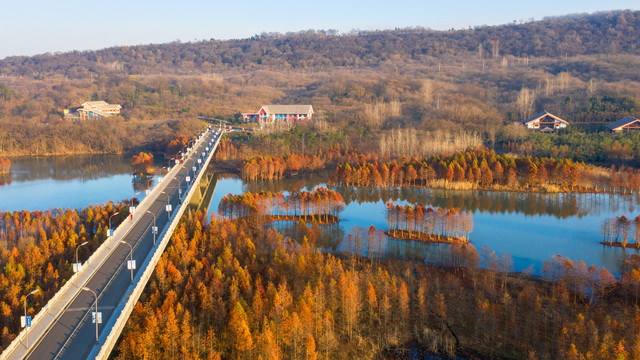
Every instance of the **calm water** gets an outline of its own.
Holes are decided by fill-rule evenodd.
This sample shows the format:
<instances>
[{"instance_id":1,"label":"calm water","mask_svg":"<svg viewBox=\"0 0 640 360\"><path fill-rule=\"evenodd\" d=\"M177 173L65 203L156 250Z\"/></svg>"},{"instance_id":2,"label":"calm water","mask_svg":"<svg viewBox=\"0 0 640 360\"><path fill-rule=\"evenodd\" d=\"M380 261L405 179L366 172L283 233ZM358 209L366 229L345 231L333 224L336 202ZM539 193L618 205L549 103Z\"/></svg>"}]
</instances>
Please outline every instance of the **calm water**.
<instances>
[{"instance_id":1,"label":"calm water","mask_svg":"<svg viewBox=\"0 0 640 360\"><path fill-rule=\"evenodd\" d=\"M12 159L11 173L7 175L0 175L0 211L29 210L45 210L51 208L83 208L90 204L105 203L111 200L118 201L136 196L139 200L144 198L146 188L150 185L157 183L157 179L153 178L135 181L131 173L130 158L119 155L77 155L69 156L25 157Z\"/></svg>"},{"instance_id":2,"label":"calm water","mask_svg":"<svg viewBox=\"0 0 640 360\"><path fill-rule=\"evenodd\" d=\"M509 253L513 258L515 271L529 270L540 274L542 263L558 253L576 262L581 260L590 265L603 266L617 274L624 257L636 251L613 248L604 248L601 244L600 228L604 219L624 214L636 216L640 213L640 200L636 197L602 194L540 194L478 191L451 191L435 189L382 189L330 187L342 194L346 203L339 225L326 227L327 236L318 242L333 251L344 251L347 246L335 237L342 238L356 227L364 228L373 225L379 229L386 229L385 204L389 201L400 203L422 203L436 207L454 207L473 212L474 229L469 238L478 251L486 245L499 256ZM246 182L234 177L223 178L218 181L209 209L209 215L216 210L221 198L228 193L237 194L249 191L290 191L323 185L323 176L274 182ZM435 262L447 251L448 246L393 240L384 241L383 251L388 256L410 257ZM281 223L278 228L284 230Z\"/></svg>"},{"instance_id":3,"label":"calm water","mask_svg":"<svg viewBox=\"0 0 640 360\"><path fill-rule=\"evenodd\" d=\"M386 229L384 209L388 201L403 203L422 203L436 207L454 207L473 212L475 226L470 238L473 245L479 250L486 245L500 256L508 252L513 258L516 271L522 271L533 265L533 272L540 273L542 263L558 253L576 262L582 260L588 265L604 266L616 274L624 258L634 251L605 248L598 243L601 239L600 230L603 219L626 214L630 217L640 214L640 199L618 195L568 194L540 194L474 191L451 191L427 189L381 189L332 187L343 195L347 205L341 216L343 221L336 225L324 227L325 234L317 242L332 251L344 251L346 246L341 240L356 227L366 228L372 225L379 229ZM136 183L130 173L129 158L115 155L80 156L33 157L12 159L11 175L0 176L0 210L42 210L61 207L82 208L88 205L137 197L144 198L146 186L157 183L155 178ZM328 174L281 181L245 182L235 176L218 179L209 208L209 216L216 211L221 198L228 193L258 192L262 190L275 192L308 189L324 184ZM386 240L382 250L386 256L410 257L420 260L435 261L447 251L448 246L393 240ZM284 232L288 224L278 224Z\"/></svg>"}]
</instances>

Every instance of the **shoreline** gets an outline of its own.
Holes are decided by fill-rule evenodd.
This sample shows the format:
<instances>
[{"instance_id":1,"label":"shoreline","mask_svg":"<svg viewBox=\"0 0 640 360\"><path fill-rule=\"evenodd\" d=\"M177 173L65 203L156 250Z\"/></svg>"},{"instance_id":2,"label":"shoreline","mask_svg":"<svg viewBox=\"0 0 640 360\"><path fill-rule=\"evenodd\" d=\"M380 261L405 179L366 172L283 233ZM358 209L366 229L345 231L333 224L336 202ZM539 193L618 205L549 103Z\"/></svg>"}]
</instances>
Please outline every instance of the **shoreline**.
<instances>
[{"instance_id":1,"label":"shoreline","mask_svg":"<svg viewBox=\"0 0 640 360\"><path fill-rule=\"evenodd\" d=\"M308 224L330 225L335 224L340 222L340 218L336 216L329 214L313 214L309 215L273 215L251 216L239 217L232 220L240 220L257 219L259 223L268 223L282 221L293 221L297 222L302 221Z\"/></svg>"},{"instance_id":2,"label":"shoreline","mask_svg":"<svg viewBox=\"0 0 640 360\"><path fill-rule=\"evenodd\" d=\"M402 240L411 240L432 243L455 244L465 244L469 243L469 240L463 238L440 235L426 234L426 233L410 230L397 230L387 229L384 233L391 238Z\"/></svg>"},{"instance_id":3,"label":"shoreline","mask_svg":"<svg viewBox=\"0 0 640 360\"><path fill-rule=\"evenodd\" d=\"M636 243L628 243L624 246L622 242L615 242L601 241L600 244L604 245L602 246L616 247L625 249L629 249L636 250L636 251L640 250L640 243L634 242Z\"/></svg>"}]
</instances>

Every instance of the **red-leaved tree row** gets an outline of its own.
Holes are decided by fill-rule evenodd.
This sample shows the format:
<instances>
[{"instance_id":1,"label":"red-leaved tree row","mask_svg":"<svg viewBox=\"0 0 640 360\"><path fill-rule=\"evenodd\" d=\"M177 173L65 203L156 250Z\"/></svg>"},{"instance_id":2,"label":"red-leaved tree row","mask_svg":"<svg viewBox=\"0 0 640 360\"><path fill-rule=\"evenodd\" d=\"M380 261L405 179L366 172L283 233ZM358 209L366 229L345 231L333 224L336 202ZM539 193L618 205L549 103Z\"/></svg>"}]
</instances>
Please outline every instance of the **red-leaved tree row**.
<instances>
[{"instance_id":1,"label":"red-leaved tree row","mask_svg":"<svg viewBox=\"0 0 640 360\"><path fill-rule=\"evenodd\" d=\"M401 205L388 202L386 209L386 215L388 227L390 233L400 230L417 232L425 234L447 237L460 238L468 240L474 226L473 219L471 212L463 212L457 209L447 209L427 207L423 204L415 205Z\"/></svg>"},{"instance_id":2,"label":"red-leaved tree row","mask_svg":"<svg viewBox=\"0 0 640 360\"><path fill-rule=\"evenodd\" d=\"M220 214L229 218L235 218L253 216L262 216L266 215L286 217L287 216L303 216L318 215L326 218L330 215L337 219L340 212L344 209L345 203L340 193L323 187L319 187L310 192L306 191L298 191L285 195L281 193L262 192L255 194L249 192L238 195L227 194L221 201L218 210Z\"/></svg>"},{"instance_id":3,"label":"red-leaved tree row","mask_svg":"<svg viewBox=\"0 0 640 360\"><path fill-rule=\"evenodd\" d=\"M493 150L479 149L475 148L448 155L435 155L428 158L386 162L360 161L353 163L343 163L336 168L332 180L348 185L369 186L431 186L437 181L456 182L467 182L481 187L504 186L512 188L539 188L546 185L553 185L563 189L574 189L579 186L596 188L604 180L582 163L575 163L568 159L535 158L529 157L514 157L496 154ZM611 187L625 187L631 189L640 189L640 173L632 169L628 169L623 172L609 172L608 182Z\"/></svg>"},{"instance_id":4,"label":"red-leaved tree row","mask_svg":"<svg viewBox=\"0 0 640 360\"><path fill-rule=\"evenodd\" d=\"M72 265L75 261L75 251L77 246L87 240L88 244L79 249L79 261L84 262L88 257L107 237L108 221L112 214L119 212L112 220L112 226L116 226L129 214L126 204L115 204L111 202L107 204L90 206L80 211L68 209L63 210L0 212L0 287L0 326L2 347L6 346L18 333L20 324L18 314L22 314L24 296L34 289L42 290L30 297L27 310L28 314L33 315L57 292L60 287L72 274Z\"/></svg>"},{"instance_id":5,"label":"red-leaved tree row","mask_svg":"<svg viewBox=\"0 0 640 360\"><path fill-rule=\"evenodd\" d=\"M4 159L0 158L0 173L7 173L9 172L11 167L11 163L10 159Z\"/></svg>"},{"instance_id":6,"label":"red-leaved tree row","mask_svg":"<svg viewBox=\"0 0 640 360\"><path fill-rule=\"evenodd\" d=\"M338 146L334 146L327 151L319 151L313 154L289 154L282 156L254 156L245 161L242 168L242 178L249 180L256 180L279 179L300 172L309 172L321 170L326 168L330 165L334 166L340 163L347 162L357 162L378 161L378 157L371 154L362 154L352 151L345 150Z\"/></svg>"}]
</instances>

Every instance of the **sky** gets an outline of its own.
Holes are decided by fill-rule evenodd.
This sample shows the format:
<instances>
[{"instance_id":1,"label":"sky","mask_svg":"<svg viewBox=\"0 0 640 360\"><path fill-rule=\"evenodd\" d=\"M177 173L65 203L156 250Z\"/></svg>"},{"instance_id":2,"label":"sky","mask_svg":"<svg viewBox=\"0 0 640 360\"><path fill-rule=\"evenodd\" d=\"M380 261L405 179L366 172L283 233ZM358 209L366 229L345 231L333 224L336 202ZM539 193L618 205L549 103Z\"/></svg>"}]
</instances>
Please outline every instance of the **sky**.
<instances>
[{"instance_id":1,"label":"sky","mask_svg":"<svg viewBox=\"0 0 640 360\"><path fill-rule=\"evenodd\" d=\"M8 56L102 49L106 47L170 42L178 40L185 42L198 40L244 38L264 32L285 32L313 29L334 29L342 33L358 30L390 29L420 26L437 30L456 29L485 25L495 25L520 21L539 20L543 17L621 9L640 10L639 0L539 0L530 2L515 0L327 0L316 1L294 0L257 1L253 0L111 0L98 3L83 0L0 0L0 59Z\"/></svg>"}]
</instances>

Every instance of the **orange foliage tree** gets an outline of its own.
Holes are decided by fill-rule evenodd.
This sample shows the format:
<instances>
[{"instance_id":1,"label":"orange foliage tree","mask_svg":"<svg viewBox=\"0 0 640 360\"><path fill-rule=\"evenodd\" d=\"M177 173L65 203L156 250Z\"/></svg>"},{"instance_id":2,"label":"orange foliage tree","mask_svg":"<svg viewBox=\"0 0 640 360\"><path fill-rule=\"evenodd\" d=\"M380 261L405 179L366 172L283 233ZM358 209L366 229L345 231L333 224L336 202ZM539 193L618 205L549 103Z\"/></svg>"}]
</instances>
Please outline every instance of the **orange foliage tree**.
<instances>
[{"instance_id":1,"label":"orange foliage tree","mask_svg":"<svg viewBox=\"0 0 640 360\"><path fill-rule=\"evenodd\" d=\"M114 227L129 214L126 204L115 204L111 202L103 205L93 205L79 211L70 209L58 209L42 211L32 211L0 212L0 288L0 314L1 346L5 346L15 337L19 330L19 319L15 315L22 312L24 296L36 288L42 290L29 299L27 314L34 315L53 296L60 287L72 274L72 264L75 260L75 252L77 245L87 240L88 244L79 249L80 260L85 259L106 239L109 218L113 213L120 212L111 222Z\"/></svg>"},{"instance_id":2,"label":"orange foliage tree","mask_svg":"<svg viewBox=\"0 0 640 360\"><path fill-rule=\"evenodd\" d=\"M353 359L393 356L399 344L413 343L419 352L442 353L452 357L461 348L486 358L518 358L535 354L535 358L615 358L622 354L632 357L640 354L634 344L640 333L635 325L640 318L626 297L614 292L621 285L604 269L575 266L566 258L551 259L546 280L508 274L513 270L510 255L499 258L489 250L487 270L477 271L478 257L472 246L453 246L449 260L468 266L436 267L400 260L387 260L376 263L350 260L317 250L312 240L287 238L272 229L251 226L242 222L207 220L201 212L183 217L140 302L136 305L114 354L115 359L171 358L198 359L242 358L340 358Z\"/></svg>"},{"instance_id":3,"label":"orange foliage tree","mask_svg":"<svg viewBox=\"0 0 640 360\"><path fill-rule=\"evenodd\" d=\"M150 153L141 152L137 155L134 155L131 161L131 165L134 175L146 175L150 173L150 169L154 162L154 156Z\"/></svg>"},{"instance_id":4,"label":"orange foliage tree","mask_svg":"<svg viewBox=\"0 0 640 360\"><path fill-rule=\"evenodd\" d=\"M7 173L9 172L11 167L11 163L10 159L4 159L0 158L0 173Z\"/></svg>"}]
</instances>

